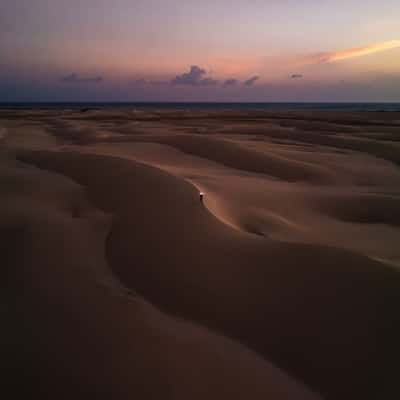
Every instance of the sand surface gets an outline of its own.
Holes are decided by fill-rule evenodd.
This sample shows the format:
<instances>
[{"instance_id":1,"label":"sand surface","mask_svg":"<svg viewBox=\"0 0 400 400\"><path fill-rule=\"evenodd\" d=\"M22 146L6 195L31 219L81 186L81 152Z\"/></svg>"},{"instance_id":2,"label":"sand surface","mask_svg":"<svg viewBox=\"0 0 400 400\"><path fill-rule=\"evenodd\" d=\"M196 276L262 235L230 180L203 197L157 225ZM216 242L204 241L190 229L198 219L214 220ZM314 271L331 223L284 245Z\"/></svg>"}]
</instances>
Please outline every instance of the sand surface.
<instances>
[{"instance_id":1,"label":"sand surface","mask_svg":"<svg viewBox=\"0 0 400 400\"><path fill-rule=\"evenodd\" d=\"M400 397L396 364L399 357L400 311L400 113L218 111L142 110L116 109L87 110L0 110L0 245L4 276L2 290L2 375L17 398L26 392L48 398L295 399L382 399ZM205 193L203 204L199 200L199 190Z\"/></svg>"}]
</instances>

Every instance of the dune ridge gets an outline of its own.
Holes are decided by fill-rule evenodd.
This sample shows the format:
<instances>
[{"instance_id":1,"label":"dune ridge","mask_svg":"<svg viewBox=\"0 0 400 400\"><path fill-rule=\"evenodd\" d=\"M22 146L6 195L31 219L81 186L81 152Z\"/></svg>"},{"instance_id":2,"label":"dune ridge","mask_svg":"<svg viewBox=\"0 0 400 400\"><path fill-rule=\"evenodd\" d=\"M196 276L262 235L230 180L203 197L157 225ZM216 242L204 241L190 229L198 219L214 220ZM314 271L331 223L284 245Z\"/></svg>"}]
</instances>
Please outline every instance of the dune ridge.
<instances>
[{"instance_id":1,"label":"dune ridge","mask_svg":"<svg viewBox=\"0 0 400 400\"><path fill-rule=\"evenodd\" d=\"M114 271L124 283L155 304L187 319L194 320L237 339L296 376L328 398L374 397L383 390L394 390L393 376L383 376L380 365L393 360L399 326L398 309L400 276L396 271L363 257L337 249L320 246L293 245L270 242L235 231L223 225L200 206L196 191L180 180L145 166L117 158L69 153L30 153L21 158L40 167L63 173L87 187L89 197L103 210L114 213L114 219L107 245L107 258ZM368 385L364 384L367 376L370 380Z\"/></svg>"},{"instance_id":2,"label":"dune ridge","mask_svg":"<svg viewBox=\"0 0 400 400\"><path fill-rule=\"evenodd\" d=\"M2 375L17 398L30 393L46 398L169 398L374 399L399 397L396 363L399 355L400 257L399 247L400 171L396 162L399 152L399 113L379 113L150 110L110 109L0 110L0 132L5 133L0 142L0 249L5 264L2 297ZM199 202L199 190L205 192L204 203Z\"/></svg>"},{"instance_id":3,"label":"dune ridge","mask_svg":"<svg viewBox=\"0 0 400 400\"><path fill-rule=\"evenodd\" d=\"M125 288L108 268L104 255L104 241L110 228L111 216L93 207L86 197L85 188L62 176L7 160L6 167L1 170L0 179L10 198L2 198L1 228L0 232L2 249L7 250L7 282L2 294L3 307L8 309L2 334L2 376L6 379L3 388L17 398L34 393L44 398L74 398L125 399L134 397L147 398L199 399L204 398L264 398L284 399L295 397L301 399L315 399L320 398L265 360L241 346L198 325L183 321L166 314L153 306L132 289Z\"/></svg>"}]
</instances>

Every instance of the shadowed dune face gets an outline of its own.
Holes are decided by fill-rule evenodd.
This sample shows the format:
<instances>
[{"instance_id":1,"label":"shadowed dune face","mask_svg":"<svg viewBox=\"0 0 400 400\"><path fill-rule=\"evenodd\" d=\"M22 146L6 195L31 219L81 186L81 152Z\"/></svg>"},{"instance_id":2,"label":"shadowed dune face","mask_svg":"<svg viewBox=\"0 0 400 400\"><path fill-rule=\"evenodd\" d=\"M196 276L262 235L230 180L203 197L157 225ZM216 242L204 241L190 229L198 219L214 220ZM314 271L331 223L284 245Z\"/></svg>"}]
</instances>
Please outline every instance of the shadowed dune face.
<instances>
[{"instance_id":1,"label":"shadowed dune face","mask_svg":"<svg viewBox=\"0 0 400 400\"><path fill-rule=\"evenodd\" d=\"M212 398L218 399L271 398L283 400L289 398L314 399L318 397L267 361L240 345L213 333L201 326L179 320L162 312L143 299L133 288L128 290L117 280L107 264L104 255L105 238L111 227L111 217L89 204L83 187L62 176L8 160L1 163L0 180L2 189L0 221L0 243L3 260L1 292L3 326L1 336L3 390L12 392L14 398L36 395L42 398L96 398L100 399L153 398L193 399Z\"/></svg>"},{"instance_id":2,"label":"shadowed dune face","mask_svg":"<svg viewBox=\"0 0 400 400\"><path fill-rule=\"evenodd\" d=\"M109 109L105 110L89 110L84 113L74 110L22 111L1 111L0 116L5 134L3 145L7 148L72 148L78 151L93 152L131 158L163 169L187 180L207 193L205 205L223 221L237 228L278 240L329 245L347 249L399 266L400 262L400 250L394 244L400 234L397 227L397 211L400 207L400 172L398 168L400 120L398 113L305 112L254 112L154 110Z\"/></svg>"},{"instance_id":3,"label":"shadowed dune face","mask_svg":"<svg viewBox=\"0 0 400 400\"><path fill-rule=\"evenodd\" d=\"M398 169L385 161L362 155L328 153L327 148L313 153L267 145L259 146L258 156L262 157L265 152L279 152L284 154L286 158L308 159L308 165L323 165L322 169L329 172L327 181L320 184L302 181L288 182L269 175L257 174L227 167L222 164L192 154L184 153L169 145L153 143L150 136L146 142L134 142L98 144L83 150L97 153L138 160L165 170L189 181L207 194L205 204L222 221L236 228L282 241L325 244L348 249L399 265L400 255L395 244L399 235L397 220L397 211L400 207L399 200L400 175ZM193 146L193 152L198 148ZM80 151L84 149L74 147ZM334 181L329 178L334 176Z\"/></svg>"},{"instance_id":4,"label":"shadowed dune face","mask_svg":"<svg viewBox=\"0 0 400 400\"><path fill-rule=\"evenodd\" d=\"M289 244L270 241L233 230L219 222L200 205L197 192L189 185L178 179L142 165L114 158L64 153L34 153L23 156L23 160L31 162L38 166L65 174L87 187L90 198L99 207L115 215L106 246L107 259L110 265L123 282L154 303L168 311L203 324L238 340L274 362L328 397L352 398L374 396L380 392L383 384L390 391L393 383L390 371L382 370L381 366L392 361L399 331L398 313L400 276L396 271L363 257L332 248ZM367 376L371 384L364 384Z\"/></svg>"},{"instance_id":5,"label":"shadowed dune face","mask_svg":"<svg viewBox=\"0 0 400 400\"><path fill-rule=\"evenodd\" d=\"M231 142L213 138L187 135L173 136L174 135L162 136L158 136L152 135L150 139L146 136L135 135L131 140L135 142L149 142L169 145L185 153L190 154L217 162L229 167L250 172L261 173L287 181L303 181L313 183L326 183L334 179L331 173L323 168L272 154L263 154L256 151L251 151L236 144ZM130 140L128 138L110 138L110 141L119 141L126 142Z\"/></svg>"},{"instance_id":6,"label":"shadowed dune face","mask_svg":"<svg viewBox=\"0 0 400 400\"><path fill-rule=\"evenodd\" d=\"M12 271L8 294L23 317L18 327L37 326L19 357L29 361L22 371L32 371L35 358L32 349L43 352L39 370L55 379L54 392L65 382L59 373L74 371L71 396L85 383L91 392L108 399L107 394L123 398L124 390L148 398L167 393L170 398L308 398L312 395L293 380L301 381L327 399L369 399L398 397L395 363L398 358L400 287L399 213L400 205L399 136L400 116L395 113L297 113L109 110L68 111L0 111L1 145L3 152L16 153L21 161L15 165L9 158L0 167L5 212L1 216L2 248ZM65 366L53 372L49 360ZM23 251L18 252L14 241L21 237ZM19 298L14 295L23 288L27 296ZM116 366L110 382L108 365ZM204 203L199 202L199 191L205 192ZM289 376L274 368L271 363L284 370ZM65 353L63 349L80 349Z\"/></svg>"}]
</instances>

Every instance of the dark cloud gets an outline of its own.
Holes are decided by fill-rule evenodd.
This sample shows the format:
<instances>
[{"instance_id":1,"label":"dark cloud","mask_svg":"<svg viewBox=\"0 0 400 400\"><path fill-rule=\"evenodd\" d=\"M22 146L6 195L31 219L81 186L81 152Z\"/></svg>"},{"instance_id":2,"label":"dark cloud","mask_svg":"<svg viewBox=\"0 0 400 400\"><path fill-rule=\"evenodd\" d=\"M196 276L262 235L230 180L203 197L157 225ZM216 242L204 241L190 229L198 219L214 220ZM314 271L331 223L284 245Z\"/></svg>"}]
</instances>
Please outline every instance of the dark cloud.
<instances>
[{"instance_id":1,"label":"dark cloud","mask_svg":"<svg viewBox=\"0 0 400 400\"><path fill-rule=\"evenodd\" d=\"M254 85L254 84L259 78L258 76L254 76L249 79L245 81L244 80L244 85L246 86L250 86Z\"/></svg>"},{"instance_id":2,"label":"dark cloud","mask_svg":"<svg viewBox=\"0 0 400 400\"><path fill-rule=\"evenodd\" d=\"M201 81L203 76L207 73L206 72L205 70L197 66L191 66L190 70L188 73L184 73L175 77L171 82L172 84L193 85L197 85Z\"/></svg>"},{"instance_id":3,"label":"dark cloud","mask_svg":"<svg viewBox=\"0 0 400 400\"><path fill-rule=\"evenodd\" d=\"M291 77L291 79L299 79L303 78L303 75L301 74L292 74Z\"/></svg>"},{"instance_id":4,"label":"dark cloud","mask_svg":"<svg viewBox=\"0 0 400 400\"><path fill-rule=\"evenodd\" d=\"M160 86L169 84L173 85L200 86L219 86L224 88L229 87L233 87L241 83L239 80L232 78L227 78L221 81L213 78L209 76L206 70L197 65L192 65L188 71L176 76L169 81L155 81L144 79L137 79L134 83L138 85L156 85ZM248 86L252 86L260 78L257 76L253 76L247 80L243 82L243 85Z\"/></svg>"},{"instance_id":5,"label":"dark cloud","mask_svg":"<svg viewBox=\"0 0 400 400\"><path fill-rule=\"evenodd\" d=\"M202 79L199 83L201 85L210 86L208 85L214 86L212 85L216 85L220 82L219 81L211 78L206 78Z\"/></svg>"},{"instance_id":6,"label":"dark cloud","mask_svg":"<svg viewBox=\"0 0 400 400\"><path fill-rule=\"evenodd\" d=\"M76 73L72 73L62 78L62 82L69 83L98 83L103 82L104 78L100 76L94 77L81 77L77 74Z\"/></svg>"},{"instance_id":7,"label":"dark cloud","mask_svg":"<svg viewBox=\"0 0 400 400\"><path fill-rule=\"evenodd\" d=\"M238 81L237 79L228 79L224 81L223 85L224 87L228 87L237 85Z\"/></svg>"},{"instance_id":8,"label":"dark cloud","mask_svg":"<svg viewBox=\"0 0 400 400\"><path fill-rule=\"evenodd\" d=\"M205 86L214 85L218 84L218 81L208 77L206 77L206 70L198 66L192 65L189 72L179 75L172 79L171 83L177 85Z\"/></svg>"}]
</instances>

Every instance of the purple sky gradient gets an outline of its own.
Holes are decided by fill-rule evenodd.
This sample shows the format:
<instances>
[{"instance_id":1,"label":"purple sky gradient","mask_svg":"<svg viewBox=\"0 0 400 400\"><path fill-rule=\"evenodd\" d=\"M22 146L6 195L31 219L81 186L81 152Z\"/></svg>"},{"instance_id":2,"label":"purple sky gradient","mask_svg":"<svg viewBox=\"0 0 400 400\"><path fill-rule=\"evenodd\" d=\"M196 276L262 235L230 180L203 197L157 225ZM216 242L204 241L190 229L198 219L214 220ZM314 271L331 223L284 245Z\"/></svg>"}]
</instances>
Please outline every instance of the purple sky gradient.
<instances>
[{"instance_id":1,"label":"purple sky gradient","mask_svg":"<svg viewBox=\"0 0 400 400\"><path fill-rule=\"evenodd\" d=\"M334 1L312 0L205 0L112 0L1 0L0 5L0 101L223 101L400 101L400 2L392 0L338 0Z\"/></svg>"}]
</instances>

